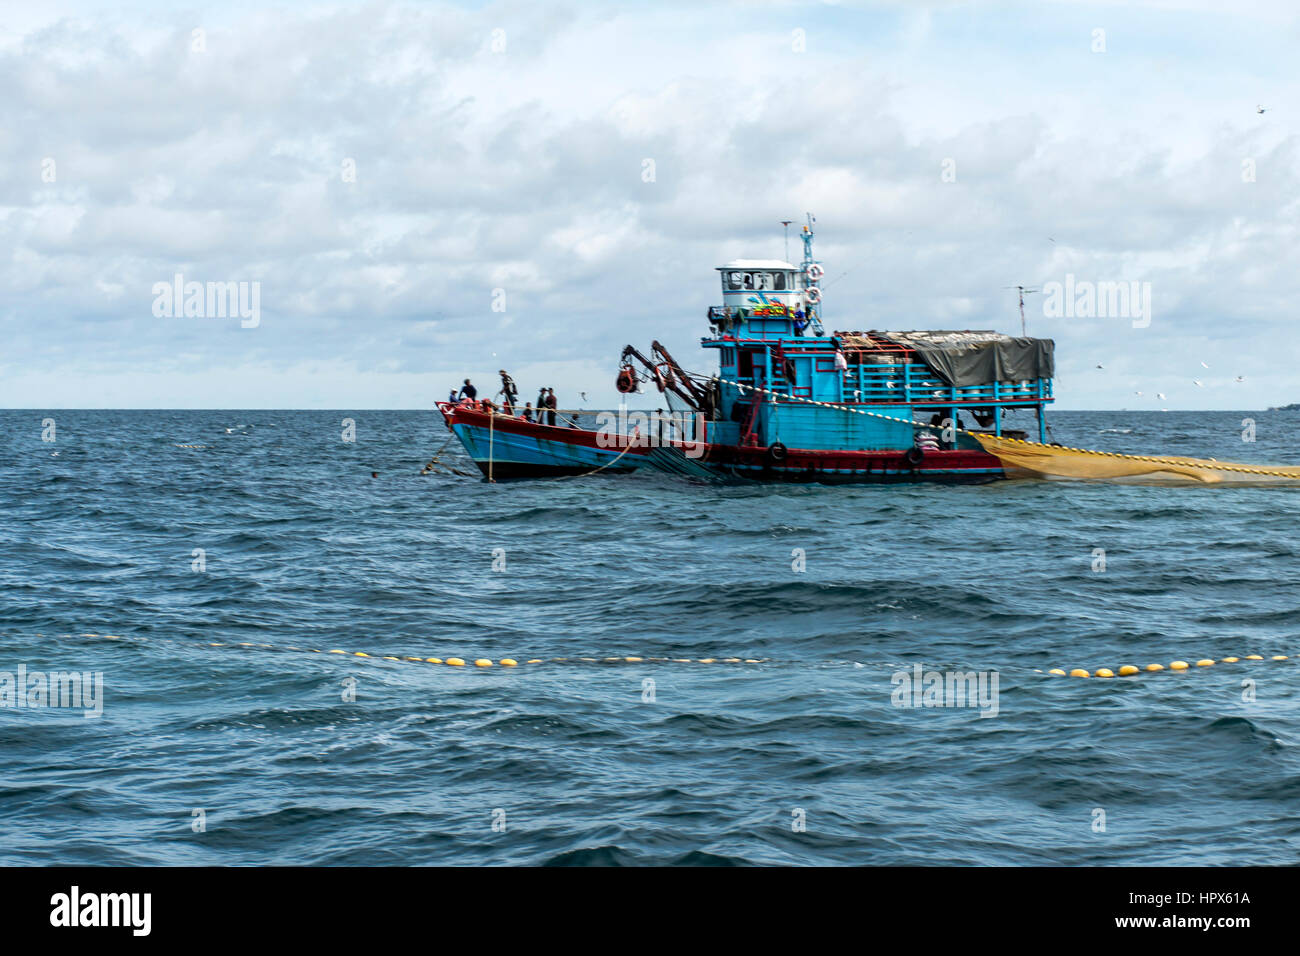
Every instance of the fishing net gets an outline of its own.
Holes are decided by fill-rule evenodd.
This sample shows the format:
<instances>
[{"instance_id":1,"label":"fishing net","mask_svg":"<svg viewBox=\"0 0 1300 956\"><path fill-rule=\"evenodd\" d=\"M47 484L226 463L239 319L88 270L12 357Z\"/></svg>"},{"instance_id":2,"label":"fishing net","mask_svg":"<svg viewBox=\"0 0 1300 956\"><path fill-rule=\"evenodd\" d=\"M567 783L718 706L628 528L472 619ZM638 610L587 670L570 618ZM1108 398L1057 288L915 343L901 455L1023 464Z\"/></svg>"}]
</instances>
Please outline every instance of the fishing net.
<instances>
[{"instance_id":1,"label":"fishing net","mask_svg":"<svg viewBox=\"0 0 1300 956\"><path fill-rule=\"evenodd\" d=\"M1300 482L1300 466L1255 465L1182 457L1137 456L1041 444L975 433L976 438L986 451L999 458L1011 477L1048 477L1129 481L1190 482L1209 484L1275 483Z\"/></svg>"}]
</instances>

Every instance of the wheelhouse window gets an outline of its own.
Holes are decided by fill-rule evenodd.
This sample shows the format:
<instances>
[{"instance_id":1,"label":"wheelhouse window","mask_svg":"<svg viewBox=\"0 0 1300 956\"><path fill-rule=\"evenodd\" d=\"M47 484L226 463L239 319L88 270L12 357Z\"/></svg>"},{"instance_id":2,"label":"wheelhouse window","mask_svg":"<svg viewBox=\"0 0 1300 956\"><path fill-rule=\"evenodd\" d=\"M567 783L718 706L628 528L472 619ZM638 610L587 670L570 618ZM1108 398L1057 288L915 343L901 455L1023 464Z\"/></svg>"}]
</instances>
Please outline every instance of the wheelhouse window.
<instances>
[{"instance_id":1,"label":"wheelhouse window","mask_svg":"<svg viewBox=\"0 0 1300 956\"><path fill-rule=\"evenodd\" d=\"M784 291L795 288L791 278L785 271L756 271L748 272L732 271L724 274L723 283L725 291Z\"/></svg>"}]
</instances>

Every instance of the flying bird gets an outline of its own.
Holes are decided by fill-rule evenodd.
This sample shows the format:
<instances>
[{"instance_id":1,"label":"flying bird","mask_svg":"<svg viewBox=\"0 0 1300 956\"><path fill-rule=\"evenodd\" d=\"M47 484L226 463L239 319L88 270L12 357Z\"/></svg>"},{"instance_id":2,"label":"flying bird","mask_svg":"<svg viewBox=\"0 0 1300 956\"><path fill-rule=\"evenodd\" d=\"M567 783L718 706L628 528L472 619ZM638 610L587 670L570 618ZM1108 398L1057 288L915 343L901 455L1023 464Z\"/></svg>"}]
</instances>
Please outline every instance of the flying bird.
<instances>
[{"instance_id":1,"label":"flying bird","mask_svg":"<svg viewBox=\"0 0 1300 956\"><path fill-rule=\"evenodd\" d=\"M1098 369L1104 369L1104 365L1102 364L1097 364L1096 367Z\"/></svg>"},{"instance_id":2,"label":"flying bird","mask_svg":"<svg viewBox=\"0 0 1300 956\"><path fill-rule=\"evenodd\" d=\"M1264 114L1267 110L1261 105L1257 105L1257 114Z\"/></svg>"},{"instance_id":3,"label":"flying bird","mask_svg":"<svg viewBox=\"0 0 1300 956\"><path fill-rule=\"evenodd\" d=\"M1203 383L1199 380L1193 380L1194 384L1198 387L1203 387Z\"/></svg>"},{"instance_id":4,"label":"flying bird","mask_svg":"<svg viewBox=\"0 0 1300 956\"><path fill-rule=\"evenodd\" d=\"M1209 369L1210 367L1203 361L1199 362L1203 368Z\"/></svg>"},{"instance_id":5,"label":"flying bird","mask_svg":"<svg viewBox=\"0 0 1300 956\"><path fill-rule=\"evenodd\" d=\"M1165 400L1167 396L1163 393L1157 393L1157 398L1161 400Z\"/></svg>"},{"instance_id":6,"label":"flying bird","mask_svg":"<svg viewBox=\"0 0 1300 956\"><path fill-rule=\"evenodd\" d=\"M1243 383L1244 381L1244 377L1242 376L1237 376L1235 380L1238 383Z\"/></svg>"}]
</instances>

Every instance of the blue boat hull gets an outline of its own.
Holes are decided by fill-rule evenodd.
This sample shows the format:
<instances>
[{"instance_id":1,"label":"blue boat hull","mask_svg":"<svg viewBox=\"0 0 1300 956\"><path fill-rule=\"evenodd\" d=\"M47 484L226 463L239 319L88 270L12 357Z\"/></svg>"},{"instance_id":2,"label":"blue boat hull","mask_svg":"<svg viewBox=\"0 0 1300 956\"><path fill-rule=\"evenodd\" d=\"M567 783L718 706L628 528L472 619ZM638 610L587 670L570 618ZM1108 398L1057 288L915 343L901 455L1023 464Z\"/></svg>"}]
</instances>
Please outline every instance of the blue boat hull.
<instances>
[{"instance_id":1,"label":"blue boat hull","mask_svg":"<svg viewBox=\"0 0 1300 956\"><path fill-rule=\"evenodd\" d=\"M598 470L602 473L625 473L636 469L643 457L637 449L603 448L597 443L595 432L558 426L541 425L517 419L498 417L488 425L487 415L458 408L443 411L449 425L484 476L495 480L534 477L554 477L585 474Z\"/></svg>"},{"instance_id":2,"label":"blue boat hull","mask_svg":"<svg viewBox=\"0 0 1300 956\"><path fill-rule=\"evenodd\" d=\"M782 461L773 460L767 447L705 444L701 457L691 459L719 479L838 484L935 482L980 483L1006 478L1000 460L979 450L965 449L929 451L915 461L909 459L912 449L847 450L843 449L788 449ZM486 413L460 406L440 406L448 423L484 476L494 480L575 475L627 473L642 468L659 468L649 447L602 448L594 431L538 424L504 416L489 417Z\"/></svg>"}]
</instances>

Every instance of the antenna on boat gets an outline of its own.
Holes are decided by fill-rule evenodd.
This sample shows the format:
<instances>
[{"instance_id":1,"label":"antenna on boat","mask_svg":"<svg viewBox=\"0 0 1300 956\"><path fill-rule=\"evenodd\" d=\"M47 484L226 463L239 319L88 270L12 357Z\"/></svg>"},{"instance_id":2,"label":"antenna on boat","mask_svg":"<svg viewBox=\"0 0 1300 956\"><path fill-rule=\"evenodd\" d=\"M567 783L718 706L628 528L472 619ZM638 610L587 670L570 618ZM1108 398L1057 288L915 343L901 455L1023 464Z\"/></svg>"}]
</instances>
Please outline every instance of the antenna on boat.
<instances>
[{"instance_id":1,"label":"antenna on boat","mask_svg":"<svg viewBox=\"0 0 1300 956\"><path fill-rule=\"evenodd\" d=\"M1022 285L1002 287L1008 289L1014 288L1018 290L1019 296L1019 308L1022 325L1022 337L1027 336L1025 315L1024 308L1024 296L1027 294L1033 294L1038 292L1039 290L1028 288Z\"/></svg>"},{"instance_id":2,"label":"antenna on boat","mask_svg":"<svg viewBox=\"0 0 1300 956\"><path fill-rule=\"evenodd\" d=\"M780 221L784 228L785 242L785 261L789 263L788 227L794 221L790 220L782 220Z\"/></svg>"},{"instance_id":3,"label":"antenna on boat","mask_svg":"<svg viewBox=\"0 0 1300 956\"><path fill-rule=\"evenodd\" d=\"M809 317L814 329L819 336L825 333L821 321L821 289L817 286L825 270L813 257L812 244L814 236L813 227L816 221L812 213L806 213L806 223L803 228L801 238L805 249L801 268L805 278L805 293L807 297Z\"/></svg>"}]
</instances>

